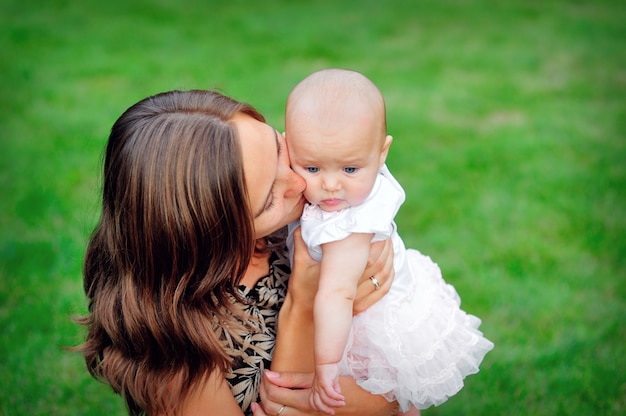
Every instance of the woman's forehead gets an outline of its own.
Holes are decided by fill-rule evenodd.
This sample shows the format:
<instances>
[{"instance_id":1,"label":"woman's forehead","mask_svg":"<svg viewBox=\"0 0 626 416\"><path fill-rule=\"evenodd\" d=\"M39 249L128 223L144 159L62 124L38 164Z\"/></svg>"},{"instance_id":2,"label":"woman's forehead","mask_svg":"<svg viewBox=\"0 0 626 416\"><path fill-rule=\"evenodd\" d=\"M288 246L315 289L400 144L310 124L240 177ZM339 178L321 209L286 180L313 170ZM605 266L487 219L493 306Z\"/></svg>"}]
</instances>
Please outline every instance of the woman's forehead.
<instances>
[{"instance_id":1,"label":"woman's forehead","mask_svg":"<svg viewBox=\"0 0 626 416\"><path fill-rule=\"evenodd\" d=\"M242 151L244 174L252 211L256 213L264 207L276 176L276 169L278 161L278 148L276 132L272 127L247 115L238 115L233 120L238 130Z\"/></svg>"}]
</instances>

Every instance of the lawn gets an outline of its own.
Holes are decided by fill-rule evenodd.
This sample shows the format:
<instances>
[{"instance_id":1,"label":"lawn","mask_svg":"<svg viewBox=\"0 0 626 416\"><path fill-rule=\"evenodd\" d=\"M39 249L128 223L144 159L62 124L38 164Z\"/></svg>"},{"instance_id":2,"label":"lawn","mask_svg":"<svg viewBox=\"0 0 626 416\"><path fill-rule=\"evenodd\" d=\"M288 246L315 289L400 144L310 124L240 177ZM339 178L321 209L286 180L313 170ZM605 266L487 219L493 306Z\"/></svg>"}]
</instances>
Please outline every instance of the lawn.
<instances>
[{"instance_id":1,"label":"lawn","mask_svg":"<svg viewBox=\"0 0 626 416\"><path fill-rule=\"evenodd\" d=\"M127 107L147 95L170 89L214 88L255 105L276 128L283 129L284 102L291 87L310 72L325 67L345 67L361 71L377 83L387 100L389 133L395 137L387 164L407 190L407 200L396 221L406 244L432 256L461 295L464 309L482 318L482 330L497 346L486 358L479 374L467 378L464 390L443 405L423 411L423 415L622 415L626 409L626 5L614 0L490 0L290 1L142 0L51 0L39 2L3 0L0 5L0 285L0 415L125 415L122 400L88 375L81 357L63 349L81 342L85 332L70 321L87 310L81 282L81 263L86 241L97 220L102 150L112 123Z\"/></svg>"}]
</instances>

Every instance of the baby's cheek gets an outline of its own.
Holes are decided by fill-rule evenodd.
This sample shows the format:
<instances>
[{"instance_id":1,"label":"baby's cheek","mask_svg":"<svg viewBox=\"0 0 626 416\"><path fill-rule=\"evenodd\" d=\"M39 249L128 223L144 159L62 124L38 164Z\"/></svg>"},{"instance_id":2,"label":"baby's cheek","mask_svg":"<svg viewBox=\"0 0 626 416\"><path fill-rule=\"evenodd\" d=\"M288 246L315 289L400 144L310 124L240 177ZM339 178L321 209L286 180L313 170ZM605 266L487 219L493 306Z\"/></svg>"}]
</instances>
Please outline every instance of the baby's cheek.
<instances>
[{"instance_id":1,"label":"baby's cheek","mask_svg":"<svg viewBox=\"0 0 626 416\"><path fill-rule=\"evenodd\" d=\"M364 202L368 195L369 195L370 189L368 188L363 188L358 191L360 192L355 193L355 200L352 205L359 205Z\"/></svg>"},{"instance_id":2,"label":"baby's cheek","mask_svg":"<svg viewBox=\"0 0 626 416\"><path fill-rule=\"evenodd\" d=\"M306 200L311 203L315 203L316 202L318 198L314 191L314 188L307 183L307 187L305 188L304 193L303 193Z\"/></svg>"}]
</instances>

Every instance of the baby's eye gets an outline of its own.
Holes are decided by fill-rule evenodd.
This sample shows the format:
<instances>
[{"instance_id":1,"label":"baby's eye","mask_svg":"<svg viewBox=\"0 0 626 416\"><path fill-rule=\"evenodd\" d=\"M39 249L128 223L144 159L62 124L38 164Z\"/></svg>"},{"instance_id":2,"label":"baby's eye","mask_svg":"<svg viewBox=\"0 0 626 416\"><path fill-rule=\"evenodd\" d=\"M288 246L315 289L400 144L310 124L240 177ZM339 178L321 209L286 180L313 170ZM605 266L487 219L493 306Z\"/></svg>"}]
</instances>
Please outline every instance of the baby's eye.
<instances>
[{"instance_id":1,"label":"baby's eye","mask_svg":"<svg viewBox=\"0 0 626 416\"><path fill-rule=\"evenodd\" d=\"M304 169L309 173L315 173L319 172L319 167L309 166Z\"/></svg>"},{"instance_id":2,"label":"baby's eye","mask_svg":"<svg viewBox=\"0 0 626 416\"><path fill-rule=\"evenodd\" d=\"M353 174L357 172L358 170L358 168L354 167L345 167L344 170L345 173L349 174Z\"/></svg>"}]
</instances>

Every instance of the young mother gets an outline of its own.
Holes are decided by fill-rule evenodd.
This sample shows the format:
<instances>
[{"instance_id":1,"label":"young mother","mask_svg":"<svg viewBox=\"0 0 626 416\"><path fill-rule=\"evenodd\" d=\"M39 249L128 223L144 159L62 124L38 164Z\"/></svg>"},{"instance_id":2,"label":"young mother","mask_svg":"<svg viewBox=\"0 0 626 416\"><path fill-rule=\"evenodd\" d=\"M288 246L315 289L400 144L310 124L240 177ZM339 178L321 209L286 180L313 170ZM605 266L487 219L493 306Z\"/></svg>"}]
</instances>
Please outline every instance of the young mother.
<instances>
[{"instance_id":1,"label":"young mother","mask_svg":"<svg viewBox=\"0 0 626 416\"><path fill-rule=\"evenodd\" d=\"M114 124L106 147L101 218L89 242L84 263L84 287L89 300L89 314L79 322L88 327L87 340L79 349L84 353L89 371L123 396L132 415L238 415L247 414L291 416L312 413L307 400L313 367L313 332L312 309L319 271L297 234L293 270L289 266L284 234L285 226L302 214L304 181L291 170L284 137L264 122L264 118L250 106L211 91L173 91L146 98L128 109ZM392 278L392 255L389 242L373 245L369 265L361 281L355 313L371 305L386 293ZM340 380L348 402L336 414L383 415L395 412L396 404L361 390L351 378ZM383 283L380 291L372 284L371 275Z\"/></svg>"}]
</instances>

